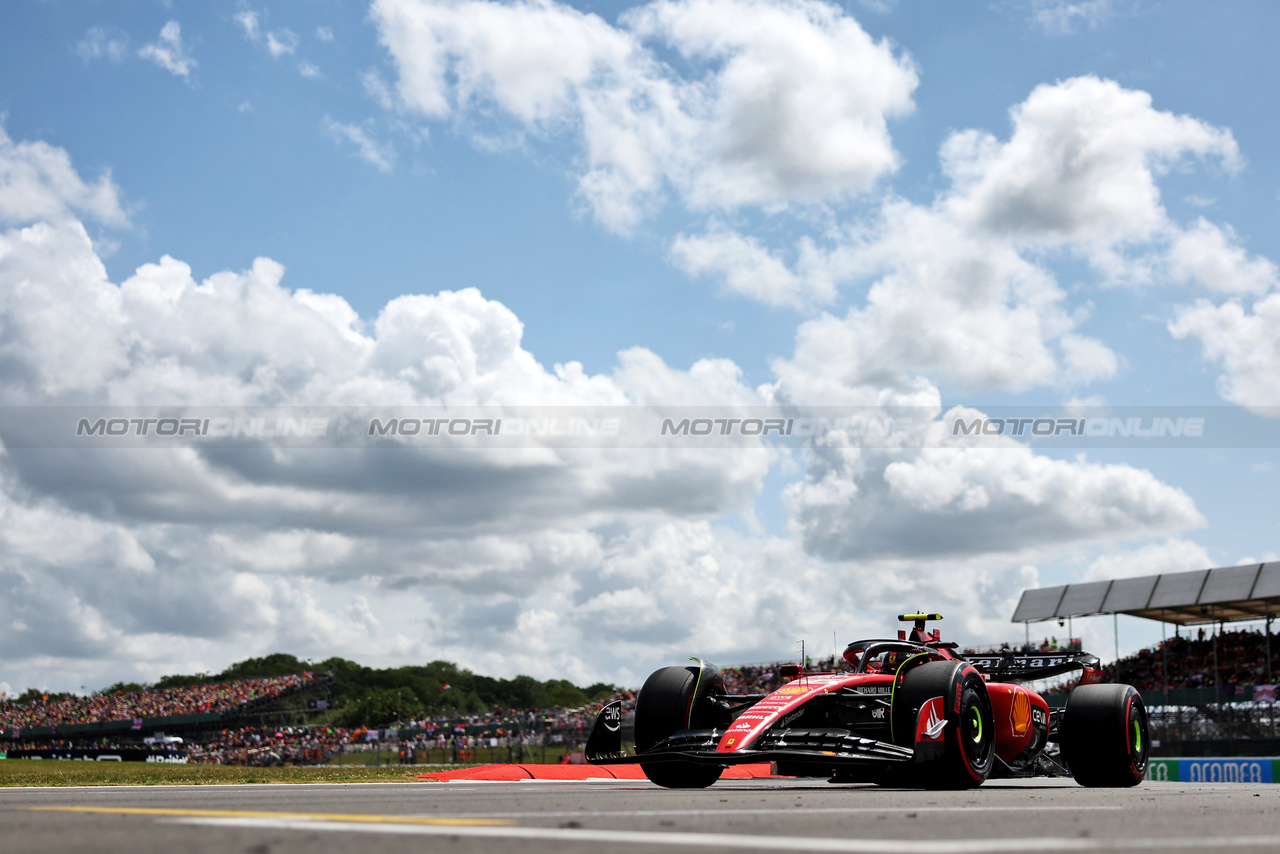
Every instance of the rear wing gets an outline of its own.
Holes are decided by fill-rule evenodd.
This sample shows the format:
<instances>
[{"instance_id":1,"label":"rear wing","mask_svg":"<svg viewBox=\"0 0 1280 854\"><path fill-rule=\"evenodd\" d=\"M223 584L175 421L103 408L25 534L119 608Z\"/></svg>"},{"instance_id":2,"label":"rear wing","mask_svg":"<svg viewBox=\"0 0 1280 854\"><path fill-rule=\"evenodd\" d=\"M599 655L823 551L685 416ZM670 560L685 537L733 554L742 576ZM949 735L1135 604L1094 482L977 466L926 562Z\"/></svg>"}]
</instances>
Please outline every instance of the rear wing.
<instances>
[{"instance_id":1,"label":"rear wing","mask_svg":"<svg viewBox=\"0 0 1280 854\"><path fill-rule=\"evenodd\" d=\"M995 654L969 654L962 657L991 678L1003 681L1032 681L1048 678L1077 670L1085 671L1087 677L1092 670L1098 676L1084 681L1098 681L1102 670L1099 657L1085 652L1016 654L1011 651Z\"/></svg>"}]
</instances>

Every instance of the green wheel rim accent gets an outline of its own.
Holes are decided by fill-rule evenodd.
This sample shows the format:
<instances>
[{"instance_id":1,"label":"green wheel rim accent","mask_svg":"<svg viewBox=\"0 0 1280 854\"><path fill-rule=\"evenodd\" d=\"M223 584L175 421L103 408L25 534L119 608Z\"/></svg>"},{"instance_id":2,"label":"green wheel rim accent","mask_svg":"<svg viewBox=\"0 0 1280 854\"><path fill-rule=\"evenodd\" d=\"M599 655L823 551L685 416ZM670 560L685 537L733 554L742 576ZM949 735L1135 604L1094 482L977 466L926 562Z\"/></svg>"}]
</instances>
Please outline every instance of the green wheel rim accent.
<instances>
[{"instance_id":1,"label":"green wheel rim accent","mask_svg":"<svg viewBox=\"0 0 1280 854\"><path fill-rule=\"evenodd\" d=\"M976 707L971 708L972 726L973 732L971 736L972 740L976 743L980 743L982 739L983 727L980 710Z\"/></svg>"},{"instance_id":2,"label":"green wheel rim accent","mask_svg":"<svg viewBox=\"0 0 1280 854\"><path fill-rule=\"evenodd\" d=\"M1139 721L1135 718L1132 723L1133 731L1133 752L1136 754L1141 754L1142 748L1142 741L1141 730Z\"/></svg>"},{"instance_id":3,"label":"green wheel rim accent","mask_svg":"<svg viewBox=\"0 0 1280 854\"><path fill-rule=\"evenodd\" d=\"M686 728L692 728L692 723L693 705L696 700L698 695L698 691L706 665L705 661L698 658L690 657L689 660L697 663L698 667L693 693L686 711L686 720L685 724Z\"/></svg>"}]
</instances>

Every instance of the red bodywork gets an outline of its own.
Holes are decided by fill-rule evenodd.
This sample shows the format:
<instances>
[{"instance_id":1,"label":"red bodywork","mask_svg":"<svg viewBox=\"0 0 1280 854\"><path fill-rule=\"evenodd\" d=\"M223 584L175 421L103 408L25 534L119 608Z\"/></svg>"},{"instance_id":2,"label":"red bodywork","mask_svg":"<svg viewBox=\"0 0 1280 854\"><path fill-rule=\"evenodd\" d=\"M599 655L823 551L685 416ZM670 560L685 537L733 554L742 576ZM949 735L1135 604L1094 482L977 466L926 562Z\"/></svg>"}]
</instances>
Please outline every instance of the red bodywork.
<instances>
[{"instance_id":1,"label":"red bodywork","mask_svg":"<svg viewBox=\"0 0 1280 854\"><path fill-rule=\"evenodd\" d=\"M586 749L588 762L653 762L652 773L662 773L659 763L680 762L687 768L715 769L768 760L798 776L826 776L835 781L878 782L894 769L917 766L925 773L967 772L978 785L989 776L1061 776L1069 773L1047 746L1058 742L1058 720L1043 697L1022 683L1081 671L1081 684L1095 683L1102 676L1097 657L1083 652L955 654L956 643L942 642L939 631L925 631L925 621L941 619L938 615L900 615L899 620L915 622L913 631L898 631L898 637L855 641L845 649L843 672L804 673L800 665L785 665L780 672L786 683L765 694L729 695L717 668L697 658L695 666L665 668L650 678L666 679L651 716L668 728L631 755L623 752L620 732L621 708L617 701L599 715Z\"/></svg>"},{"instance_id":2,"label":"red bodywork","mask_svg":"<svg viewBox=\"0 0 1280 854\"><path fill-rule=\"evenodd\" d=\"M890 697L894 678L888 675L869 674L819 673L803 676L774 691L738 717L717 745L717 753L732 753L746 748L760 735L817 696L846 687L869 689L879 687L885 697Z\"/></svg>"},{"instance_id":3,"label":"red bodywork","mask_svg":"<svg viewBox=\"0 0 1280 854\"><path fill-rule=\"evenodd\" d=\"M800 710L814 697L844 688L888 699L892 696L894 676L880 673L811 673L799 677L774 691L737 717L733 724L721 737L715 750L719 754L731 754L750 749L757 738L779 724L786 726L788 716ZM991 701L995 728L995 752L1003 762L1010 763L1029 751L1042 749L1046 743L1050 717L1048 704L1040 694L1019 684L993 681L983 674ZM918 714L915 742L936 741L940 737L928 734L930 722L941 718L945 710L940 702L936 710L927 705ZM944 648L934 651L939 660L962 660ZM1095 681L1098 671L1086 671L1084 681Z\"/></svg>"},{"instance_id":4,"label":"red bodywork","mask_svg":"<svg viewBox=\"0 0 1280 854\"><path fill-rule=\"evenodd\" d=\"M987 687L992 706L996 730L996 754L1005 762L1011 762L1030 748L1036 741L1038 732L1048 732L1049 709L1045 700L1037 693L1017 684L988 682ZM1041 736L1037 746L1043 746L1044 740Z\"/></svg>"}]
</instances>

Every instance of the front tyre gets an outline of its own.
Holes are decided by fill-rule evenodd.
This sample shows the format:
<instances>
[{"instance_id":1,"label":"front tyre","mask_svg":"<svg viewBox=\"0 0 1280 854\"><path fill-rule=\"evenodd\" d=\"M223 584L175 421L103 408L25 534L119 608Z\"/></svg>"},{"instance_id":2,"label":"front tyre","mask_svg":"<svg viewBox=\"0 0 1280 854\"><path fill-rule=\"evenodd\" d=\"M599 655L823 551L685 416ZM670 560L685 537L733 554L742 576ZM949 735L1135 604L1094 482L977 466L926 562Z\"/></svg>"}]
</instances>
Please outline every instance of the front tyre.
<instances>
[{"instance_id":1,"label":"front tyre","mask_svg":"<svg viewBox=\"0 0 1280 854\"><path fill-rule=\"evenodd\" d=\"M712 690L724 691L723 681L716 667L678 666L662 668L650 675L638 695L635 716L636 753L642 753L679 731L703 726L708 722L701 720L703 713L697 702ZM641 768L651 781L660 786L679 789L708 787L718 780L723 768L681 761L641 762Z\"/></svg>"},{"instance_id":2,"label":"front tyre","mask_svg":"<svg viewBox=\"0 0 1280 854\"><path fill-rule=\"evenodd\" d=\"M1145 776L1149 749L1149 724L1146 709L1139 692L1133 686L1117 684L1096 684L1077 687L1069 696L1062 720L1060 740L1062 756L1076 781L1087 787L1127 787L1137 785Z\"/></svg>"},{"instance_id":3,"label":"front tyre","mask_svg":"<svg viewBox=\"0 0 1280 854\"><path fill-rule=\"evenodd\" d=\"M920 665L902 675L895 683L891 710L894 740L901 745L915 747L917 758L913 764L896 769L891 776L898 784L943 789L961 789L979 786L988 778L994 764L995 728L992 706L985 684L976 669L966 662L936 661ZM917 733L939 728L941 737L931 738L926 734L917 741Z\"/></svg>"}]
</instances>

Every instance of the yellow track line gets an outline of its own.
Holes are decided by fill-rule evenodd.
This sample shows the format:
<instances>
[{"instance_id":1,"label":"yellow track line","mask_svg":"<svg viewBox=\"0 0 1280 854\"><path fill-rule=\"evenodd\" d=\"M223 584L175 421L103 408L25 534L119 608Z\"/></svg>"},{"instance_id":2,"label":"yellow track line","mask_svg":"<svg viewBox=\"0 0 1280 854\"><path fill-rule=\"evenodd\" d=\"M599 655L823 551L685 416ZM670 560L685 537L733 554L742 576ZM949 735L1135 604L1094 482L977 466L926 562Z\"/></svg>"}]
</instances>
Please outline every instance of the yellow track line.
<instances>
[{"instance_id":1,"label":"yellow track line","mask_svg":"<svg viewBox=\"0 0 1280 854\"><path fill-rule=\"evenodd\" d=\"M388 815L317 813L229 810L117 807L61 806L38 806L23 808L30 811L68 812L77 813L137 815L174 817L241 818L259 818L378 824L428 825L435 826L508 826L515 823L505 819L450 817L423 817Z\"/></svg>"}]
</instances>

